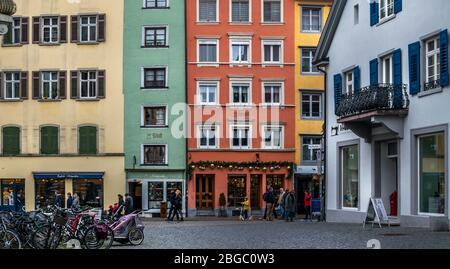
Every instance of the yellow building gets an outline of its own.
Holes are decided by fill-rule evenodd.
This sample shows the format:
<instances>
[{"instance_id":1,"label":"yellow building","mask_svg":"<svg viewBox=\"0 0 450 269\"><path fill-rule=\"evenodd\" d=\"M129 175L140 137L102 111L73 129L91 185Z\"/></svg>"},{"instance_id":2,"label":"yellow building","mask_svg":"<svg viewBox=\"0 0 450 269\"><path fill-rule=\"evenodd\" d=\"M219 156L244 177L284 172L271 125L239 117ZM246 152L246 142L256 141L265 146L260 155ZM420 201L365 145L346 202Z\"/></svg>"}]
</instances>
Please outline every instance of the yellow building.
<instances>
[{"instance_id":1,"label":"yellow building","mask_svg":"<svg viewBox=\"0 0 450 269\"><path fill-rule=\"evenodd\" d=\"M311 0L307 1L299 0L295 0L295 41L296 75L295 79L296 95L296 156L297 170L295 174L295 187L300 196L300 202L303 203L303 194L306 189L310 190L313 198L319 198L319 190L318 181L312 181L313 177L320 172L320 164L317 160L317 152L320 151L322 140L324 117L324 76L312 64L316 49L323 29L332 6L333 0L321 1Z\"/></svg>"},{"instance_id":2,"label":"yellow building","mask_svg":"<svg viewBox=\"0 0 450 269\"><path fill-rule=\"evenodd\" d=\"M67 192L79 194L81 205L99 206L106 207L117 201L117 194L125 192L123 133L123 95L122 91L123 19L123 0L15 0L18 8L9 32L4 36L0 52L1 91L0 96L0 179L1 197L0 208L17 210L24 203L28 211L55 202L55 190L60 193L64 205Z\"/></svg>"}]
</instances>

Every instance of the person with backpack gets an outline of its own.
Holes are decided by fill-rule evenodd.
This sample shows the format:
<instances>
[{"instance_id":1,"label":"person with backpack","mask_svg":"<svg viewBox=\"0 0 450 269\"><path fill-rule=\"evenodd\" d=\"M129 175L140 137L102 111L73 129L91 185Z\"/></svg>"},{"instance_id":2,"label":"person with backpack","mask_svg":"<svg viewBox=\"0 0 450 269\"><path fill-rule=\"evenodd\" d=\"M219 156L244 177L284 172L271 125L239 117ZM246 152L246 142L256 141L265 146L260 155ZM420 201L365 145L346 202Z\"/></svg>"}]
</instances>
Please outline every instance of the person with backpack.
<instances>
[{"instance_id":1,"label":"person with backpack","mask_svg":"<svg viewBox=\"0 0 450 269\"><path fill-rule=\"evenodd\" d=\"M274 188L270 187L268 193L267 191L266 199L266 203L267 211L266 220L271 221L273 220L274 211L275 199L276 201L273 191L273 189Z\"/></svg>"},{"instance_id":2,"label":"person with backpack","mask_svg":"<svg viewBox=\"0 0 450 269\"><path fill-rule=\"evenodd\" d=\"M285 218L287 222L293 222L293 220L296 214L296 203L297 203L294 190L290 191L285 197L285 203L284 201L285 207L285 211L286 209L285 215L286 213L286 218Z\"/></svg>"}]
</instances>

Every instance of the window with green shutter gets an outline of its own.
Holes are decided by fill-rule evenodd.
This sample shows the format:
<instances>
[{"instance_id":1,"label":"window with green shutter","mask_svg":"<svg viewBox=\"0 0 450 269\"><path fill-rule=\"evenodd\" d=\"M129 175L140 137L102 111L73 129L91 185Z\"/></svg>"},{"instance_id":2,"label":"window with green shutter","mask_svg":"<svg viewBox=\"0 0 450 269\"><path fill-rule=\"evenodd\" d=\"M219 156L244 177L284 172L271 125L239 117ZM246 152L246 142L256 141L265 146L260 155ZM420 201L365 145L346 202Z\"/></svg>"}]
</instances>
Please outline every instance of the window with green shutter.
<instances>
[{"instance_id":1,"label":"window with green shutter","mask_svg":"<svg viewBox=\"0 0 450 269\"><path fill-rule=\"evenodd\" d=\"M79 154L88 155L88 154L92 155L97 154L97 128L94 126L84 126L79 128Z\"/></svg>"},{"instance_id":2,"label":"window with green shutter","mask_svg":"<svg viewBox=\"0 0 450 269\"><path fill-rule=\"evenodd\" d=\"M20 128L16 127L4 127L2 130L2 135L3 139L2 144L3 145L2 150L3 155L16 155L20 154Z\"/></svg>"},{"instance_id":3,"label":"window with green shutter","mask_svg":"<svg viewBox=\"0 0 450 269\"><path fill-rule=\"evenodd\" d=\"M44 126L46 127L41 127L40 133L41 145L41 154L59 154L59 131L58 127L50 126Z\"/></svg>"}]
</instances>

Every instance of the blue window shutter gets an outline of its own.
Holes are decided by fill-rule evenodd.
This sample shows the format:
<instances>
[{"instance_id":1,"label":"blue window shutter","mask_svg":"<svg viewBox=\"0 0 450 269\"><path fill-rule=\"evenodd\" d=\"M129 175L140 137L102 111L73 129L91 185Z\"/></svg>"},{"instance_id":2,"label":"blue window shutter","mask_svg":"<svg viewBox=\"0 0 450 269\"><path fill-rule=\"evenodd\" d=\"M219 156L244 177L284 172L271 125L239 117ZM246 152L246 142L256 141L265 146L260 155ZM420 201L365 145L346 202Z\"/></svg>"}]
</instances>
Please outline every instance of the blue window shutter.
<instances>
[{"instance_id":1,"label":"blue window shutter","mask_svg":"<svg viewBox=\"0 0 450 269\"><path fill-rule=\"evenodd\" d=\"M394 13L396 14L402 11L402 0L395 0L394 3Z\"/></svg>"},{"instance_id":2,"label":"blue window shutter","mask_svg":"<svg viewBox=\"0 0 450 269\"><path fill-rule=\"evenodd\" d=\"M338 108L341 101L342 93L342 76L341 74L337 74L335 75L334 76L334 84L335 102L335 112L337 113Z\"/></svg>"},{"instance_id":3,"label":"blue window shutter","mask_svg":"<svg viewBox=\"0 0 450 269\"><path fill-rule=\"evenodd\" d=\"M440 81L441 87L444 87L449 86L449 55L448 30L446 29L440 33Z\"/></svg>"},{"instance_id":4,"label":"blue window shutter","mask_svg":"<svg viewBox=\"0 0 450 269\"><path fill-rule=\"evenodd\" d=\"M360 93L361 85L360 67L358 66L356 67L355 67L353 71L354 79L354 91L356 95Z\"/></svg>"},{"instance_id":5,"label":"blue window shutter","mask_svg":"<svg viewBox=\"0 0 450 269\"><path fill-rule=\"evenodd\" d=\"M377 2L374 2L370 3L370 25L372 26L376 25L379 21L379 3Z\"/></svg>"},{"instance_id":6,"label":"blue window shutter","mask_svg":"<svg viewBox=\"0 0 450 269\"><path fill-rule=\"evenodd\" d=\"M393 52L393 80L395 85L399 85L403 84L402 79L402 60L401 49L398 49Z\"/></svg>"},{"instance_id":7,"label":"blue window shutter","mask_svg":"<svg viewBox=\"0 0 450 269\"><path fill-rule=\"evenodd\" d=\"M370 61L370 86L376 86L378 83L378 60L377 58Z\"/></svg>"},{"instance_id":8,"label":"blue window shutter","mask_svg":"<svg viewBox=\"0 0 450 269\"><path fill-rule=\"evenodd\" d=\"M409 45L409 73L410 95L414 95L420 92L421 87L420 68L420 50L421 46L420 42L416 42Z\"/></svg>"}]
</instances>

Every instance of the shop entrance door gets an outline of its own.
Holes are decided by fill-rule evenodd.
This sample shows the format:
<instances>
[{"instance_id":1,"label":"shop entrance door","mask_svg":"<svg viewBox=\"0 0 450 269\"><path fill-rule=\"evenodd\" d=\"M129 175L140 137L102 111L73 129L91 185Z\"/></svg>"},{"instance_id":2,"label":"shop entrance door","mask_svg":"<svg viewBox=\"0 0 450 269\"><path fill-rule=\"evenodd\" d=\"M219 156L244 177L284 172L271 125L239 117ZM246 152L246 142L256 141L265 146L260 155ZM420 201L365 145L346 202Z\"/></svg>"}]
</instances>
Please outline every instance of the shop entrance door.
<instances>
[{"instance_id":1,"label":"shop entrance door","mask_svg":"<svg viewBox=\"0 0 450 269\"><path fill-rule=\"evenodd\" d=\"M2 198L0 202L0 211L8 211L21 212L25 210L25 191L24 193L25 188L23 180L2 180L1 188L1 192Z\"/></svg>"},{"instance_id":2,"label":"shop entrance door","mask_svg":"<svg viewBox=\"0 0 450 269\"><path fill-rule=\"evenodd\" d=\"M140 182L129 182L128 190L131 195L133 199L133 204L134 210L142 210L142 183Z\"/></svg>"},{"instance_id":3,"label":"shop entrance door","mask_svg":"<svg viewBox=\"0 0 450 269\"><path fill-rule=\"evenodd\" d=\"M252 209L255 210L260 210L261 206L261 189L262 175L251 175L250 184L251 185L250 192L250 204Z\"/></svg>"},{"instance_id":4,"label":"shop entrance door","mask_svg":"<svg viewBox=\"0 0 450 269\"><path fill-rule=\"evenodd\" d=\"M213 210L214 208L214 175L197 175L196 178L196 208L202 210L209 209Z\"/></svg>"}]
</instances>

